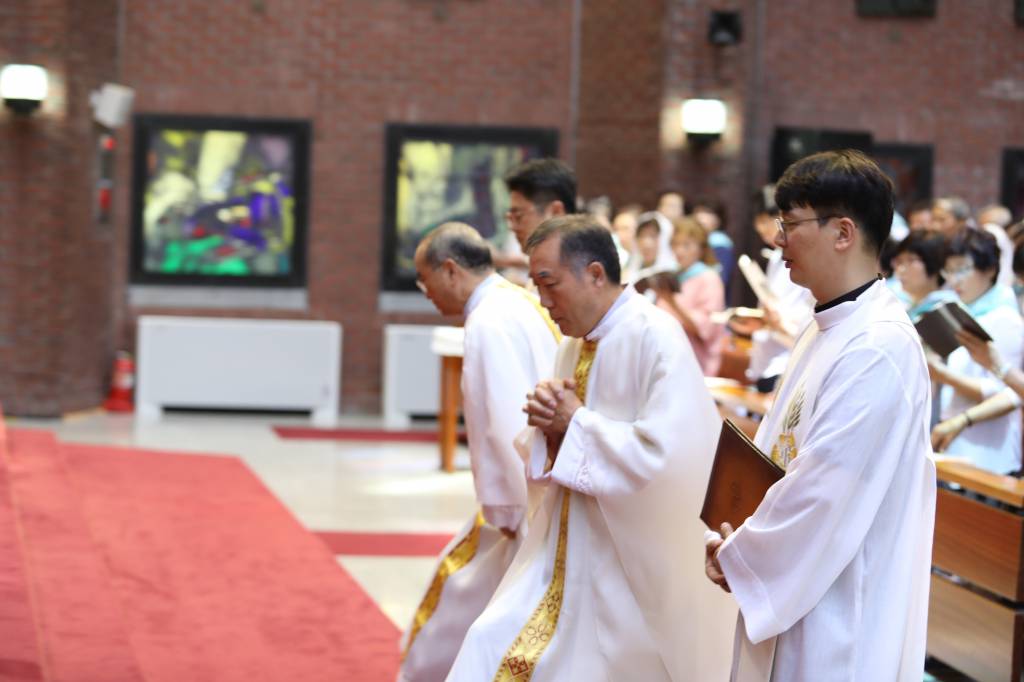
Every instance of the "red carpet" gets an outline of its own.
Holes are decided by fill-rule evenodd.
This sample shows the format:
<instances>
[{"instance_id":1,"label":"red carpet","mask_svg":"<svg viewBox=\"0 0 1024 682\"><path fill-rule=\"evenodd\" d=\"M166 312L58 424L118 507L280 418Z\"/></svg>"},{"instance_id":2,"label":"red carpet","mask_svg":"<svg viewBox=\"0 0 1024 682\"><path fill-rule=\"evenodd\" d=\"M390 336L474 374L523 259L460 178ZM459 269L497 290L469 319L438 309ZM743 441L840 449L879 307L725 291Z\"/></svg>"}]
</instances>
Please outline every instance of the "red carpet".
<instances>
[{"instance_id":1,"label":"red carpet","mask_svg":"<svg viewBox=\"0 0 1024 682\"><path fill-rule=\"evenodd\" d=\"M46 432L10 430L7 449L0 456L0 680L219 682L317 680L372 682L393 679L398 668L398 632L315 536L304 529L239 460L232 458L146 452L138 450L62 445Z\"/></svg>"},{"instance_id":2,"label":"red carpet","mask_svg":"<svg viewBox=\"0 0 1024 682\"><path fill-rule=\"evenodd\" d=\"M288 427L276 426L272 428L278 437L285 439L337 440L350 441L378 441L438 443L439 435L437 431L401 430L342 428L330 429L323 429L307 427ZM464 443L466 439L465 432L459 432L458 437L459 441Z\"/></svg>"},{"instance_id":3,"label":"red carpet","mask_svg":"<svg viewBox=\"0 0 1024 682\"><path fill-rule=\"evenodd\" d=\"M379 533L329 532L316 532L316 534L334 555L363 556L437 556L453 537L453 535L417 533Z\"/></svg>"}]
</instances>

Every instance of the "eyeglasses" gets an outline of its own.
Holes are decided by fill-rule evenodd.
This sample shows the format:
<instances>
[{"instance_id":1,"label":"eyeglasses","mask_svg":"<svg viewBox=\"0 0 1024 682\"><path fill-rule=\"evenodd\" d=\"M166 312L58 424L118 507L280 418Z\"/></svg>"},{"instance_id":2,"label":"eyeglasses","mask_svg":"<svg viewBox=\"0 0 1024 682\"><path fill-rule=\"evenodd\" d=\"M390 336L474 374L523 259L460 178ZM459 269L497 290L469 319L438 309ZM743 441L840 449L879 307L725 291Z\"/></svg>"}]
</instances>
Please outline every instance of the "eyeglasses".
<instances>
[{"instance_id":1,"label":"eyeglasses","mask_svg":"<svg viewBox=\"0 0 1024 682\"><path fill-rule=\"evenodd\" d=\"M415 283L418 289L424 294L428 293L427 287L424 281L420 279L416 279Z\"/></svg>"},{"instance_id":2,"label":"eyeglasses","mask_svg":"<svg viewBox=\"0 0 1024 682\"><path fill-rule=\"evenodd\" d=\"M974 264L968 263L951 270L945 268L939 272L946 281L961 280L975 270Z\"/></svg>"},{"instance_id":3,"label":"eyeglasses","mask_svg":"<svg viewBox=\"0 0 1024 682\"><path fill-rule=\"evenodd\" d=\"M819 227L824 225L833 218L838 217L837 215L828 215L826 216L814 217L788 221L783 221L780 217L774 220L779 234L784 244L787 240L789 231L798 224L811 221L818 221Z\"/></svg>"},{"instance_id":4,"label":"eyeglasses","mask_svg":"<svg viewBox=\"0 0 1024 682\"><path fill-rule=\"evenodd\" d=\"M540 209L536 206L530 206L526 209L520 208L509 208L505 213L505 218L511 222L518 223L529 213L538 213Z\"/></svg>"}]
</instances>

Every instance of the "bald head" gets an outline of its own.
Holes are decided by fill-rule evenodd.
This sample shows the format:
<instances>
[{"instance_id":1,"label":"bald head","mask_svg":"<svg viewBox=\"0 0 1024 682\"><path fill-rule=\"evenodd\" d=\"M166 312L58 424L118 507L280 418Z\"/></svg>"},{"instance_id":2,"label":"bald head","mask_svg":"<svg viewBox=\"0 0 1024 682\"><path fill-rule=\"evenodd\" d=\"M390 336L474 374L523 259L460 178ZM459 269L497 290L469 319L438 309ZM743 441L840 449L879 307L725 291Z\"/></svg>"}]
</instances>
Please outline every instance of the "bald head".
<instances>
[{"instance_id":1,"label":"bald head","mask_svg":"<svg viewBox=\"0 0 1024 682\"><path fill-rule=\"evenodd\" d=\"M435 270L441 266L446 260L451 259L459 266L477 274L486 274L494 268L489 245L474 228L464 223L456 222L449 222L441 225L425 236L421 241L417 249L426 265Z\"/></svg>"}]
</instances>

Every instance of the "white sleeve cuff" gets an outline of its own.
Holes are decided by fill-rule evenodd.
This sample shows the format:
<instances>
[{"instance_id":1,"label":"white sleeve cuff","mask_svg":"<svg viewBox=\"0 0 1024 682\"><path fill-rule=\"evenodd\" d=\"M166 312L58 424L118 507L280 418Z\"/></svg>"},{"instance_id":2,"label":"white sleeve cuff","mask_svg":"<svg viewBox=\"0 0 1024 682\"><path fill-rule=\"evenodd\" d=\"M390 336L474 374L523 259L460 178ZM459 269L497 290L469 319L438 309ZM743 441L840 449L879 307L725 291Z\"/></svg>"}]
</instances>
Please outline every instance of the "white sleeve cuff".
<instances>
[{"instance_id":1,"label":"white sleeve cuff","mask_svg":"<svg viewBox=\"0 0 1024 682\"><path fill-rule=\"evenodd\" d=\"M561 485L588 495L594 495L594 490L586 457L590 444L590 438L587 432L587 427L596 417L595 413L581 406L574 414L566 432L551 473L551 478Z\"/></svg>"},{"instance_id":2,"label":"white sleeve cuff","mask_svg":"<svg viewBox=\"0 0 1024 682\"><path fill-rule=\"evenodd\" d=\"M741 527L726 539L718 551L717 558L730 589L735 597L742 615L747 637L755 645L786 630L779 621L774 612L770 598L766 588L745 562L735 540L741 538L745 528Z\"/></svg>"}]
</instances>

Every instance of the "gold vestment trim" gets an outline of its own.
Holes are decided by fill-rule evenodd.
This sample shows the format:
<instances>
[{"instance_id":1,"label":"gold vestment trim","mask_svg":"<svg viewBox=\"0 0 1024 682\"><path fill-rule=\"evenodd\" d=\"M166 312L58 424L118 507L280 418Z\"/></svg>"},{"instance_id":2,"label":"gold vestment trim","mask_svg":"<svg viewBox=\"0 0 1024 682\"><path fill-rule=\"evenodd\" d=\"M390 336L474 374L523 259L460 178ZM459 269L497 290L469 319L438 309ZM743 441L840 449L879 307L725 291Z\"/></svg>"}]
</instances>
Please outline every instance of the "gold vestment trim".
<instances>
[{"instance_id":1,"label":"gold vestment trim","mask_svg":"<svg viewBox=\"0 0 1024 682\"><path fill-rule=\"evenodd\" d=\"M542 599L502 659L492 682L529 682L540 658L554 636L563 603L567 553L567 536L569 516L570 489L563 489L556 553L551 581ZM584 341L574 370L575 392L581 402L585 402L586 391L590 371L596 356L597 341Z\"/></svg>"},{"instance_id":2,"label":"gold vestment trim","mask_svg":"<svg viewBox=\"0 0 1024 682\"><path fill-rule=\"evenodd\" d=\"M409 638L402 655L402 661L404 661L417 635L433 614L438 606L444 584L450 576L468 565L475 555L479 546L480 530L485 522L482 511L478 511L474 524L470 531L448 554L440 563L429 588L415 614Z\"/></svg>"},{"instance_id":3,"label":"gold vestment trim","mask_svg":"<svg viewBox=\"0 0 1024 682\"><path fill-rule=\"evenodd\" d=\"M507 651L494 678L494 682L524 682L530 680L538 661L553 637L558 621L563 600L565 578L570 491L563 489L555 563L551 581L544 596L517 637Z\"/></svg>"},{"instance_id":4,"label":"gold vestment trim","mask_svg":"<svg viewBox=\"0 0 1024 682\"><path fill-rule=\"evenodd\" d=\"M556 343L560 343L563 337L557 326L552 320L548 311L540 304L539 300L524 288L503 279L498 285L504 288L514 290L521 293L526 300L537 310L553 335Z\"/></svg>"}]
</instances>

